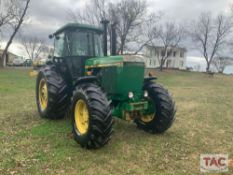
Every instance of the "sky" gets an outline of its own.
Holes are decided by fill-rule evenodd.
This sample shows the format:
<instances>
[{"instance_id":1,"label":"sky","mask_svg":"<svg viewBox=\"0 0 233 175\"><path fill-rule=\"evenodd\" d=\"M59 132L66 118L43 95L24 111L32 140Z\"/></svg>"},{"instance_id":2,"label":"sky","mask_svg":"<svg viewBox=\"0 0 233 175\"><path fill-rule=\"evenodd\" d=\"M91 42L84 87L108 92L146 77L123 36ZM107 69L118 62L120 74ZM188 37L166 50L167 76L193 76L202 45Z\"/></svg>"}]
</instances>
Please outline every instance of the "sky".
<instances>
[{"instance_id":1,"label":"sky","mask_svg":"<svg viewBox=\"0 0 233 175\"><path fill-rule=\"evenodd\" d=\"M31 0L28 12L28 17L25 22L22 28L22 35L36 35L48 41L48 35L52 33L57 29L70 21L68 15L67 11L71 9L81 9L86 5L84 4L92 0L41 0ZM181 22L187 24L194 19L201 13L205 11L211 12L214 16L221 12L228 14L230 13L230 5L233 4L233 0L147 0L149 11L153 12L157 12L161 11L165 14L164 17L165 20ZM21 55L25 55L25 53L20 45L15 42L10 48L9 50L17 54ZM201 57L200 53L189 49L187 55L190 60L194 59L197 57ZM4 48L4 43L1 43L0 46ZM7 36L3 34L1 37L3 38Z\"/></svg>"}]
</instances>

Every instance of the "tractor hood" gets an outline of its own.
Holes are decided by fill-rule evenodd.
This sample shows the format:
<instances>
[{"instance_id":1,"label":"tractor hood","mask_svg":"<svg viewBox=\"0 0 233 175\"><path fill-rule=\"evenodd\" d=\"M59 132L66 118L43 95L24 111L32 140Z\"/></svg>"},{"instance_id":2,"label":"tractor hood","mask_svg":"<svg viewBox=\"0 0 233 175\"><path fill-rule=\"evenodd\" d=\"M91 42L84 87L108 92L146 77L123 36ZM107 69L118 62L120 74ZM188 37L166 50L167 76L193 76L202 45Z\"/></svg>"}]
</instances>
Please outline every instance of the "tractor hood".
<instances>
[{"instance_id":1,"label":"tractor hood","mask_svg":"<svg viewBox=\"0 0 233 175\"><path fill-rule=\"evenodd\" d=\"M142 90L143 83L144 79L144 75L145 65L143 60L142 57L135 55L125 55L121 56L113 56L97 58L87 59L85 67L87 72L90 69L97 68L101 73L101 79L100 77L101 87L108 93L106 94L110 95L112 100L122 101L127 100L130 98L128 96L129 92L134 94L134 100L139 99L141 99L143 91Z\"/></svg>"},{"instance_id":2,"label":"tractor hood","mask_svg":"<svg viewBox=\"0 0 233 175\"><path fill-rule=\"evenodd\" d=\"M135 55L119 55L121 56L116 56L102 57L92 58L87 60L85 66L86 69L100 67L104 67L119 66L123 66L124 62L140 63L144 64L143 58L141 56Z\"/></svg>"}]
</instances>

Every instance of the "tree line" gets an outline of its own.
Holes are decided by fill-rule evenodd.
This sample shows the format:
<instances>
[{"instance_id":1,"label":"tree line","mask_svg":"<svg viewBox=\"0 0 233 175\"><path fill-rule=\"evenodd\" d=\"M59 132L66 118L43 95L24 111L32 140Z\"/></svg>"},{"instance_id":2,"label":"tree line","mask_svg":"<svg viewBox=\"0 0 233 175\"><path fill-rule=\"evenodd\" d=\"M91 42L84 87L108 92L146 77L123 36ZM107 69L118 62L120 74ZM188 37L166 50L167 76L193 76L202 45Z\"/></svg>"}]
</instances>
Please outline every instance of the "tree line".
<instances>
[{"instance_id":1,"label":"tree line","mask_svg":"<svg viewBox=\"0 0 233 175\"><path fill-rule=\"evenodd\" d=\"M196 47L193 49L200 51L206 62L206 71L210 72L210 66L213 65L219 72L223 72L226 65L232 64L233 60L224 53L227 48L232 47L231 41L233 40L231 37L233 22L232 16L228 16L220 14L215 18L211 13L205 12L201 13L198 18L192 21L190 26L185 26L181 24L177 24L173 21L164 21L162 14L148 13L148 5L146 1L138 0L122 0L116 3L109 3L105 0L94 0L92 3L86 4L85 9L69 10L68 15L73 21L93 24L98 26L100 19L109 19L111 24L116 26L117 36L118 54L125 54L133 50L135 54L139 53L145 45L156 46L162 46L164 54L163 54L159 61L160 65L160 70L162 70L165 63L168 58L173 47L178 47L185 41L189 40L190 44ZM136 45L137 47L132 49L132 45Z\"/></svg>"},{"instance_id":2,"label":"tree line","mask_svg":"<svg viewBox=\"0 0 233 175\"><path fill-rule=\"evenodd\" d=\"M191 25L178 24L173 20L165 20L162 13L149 12L148 8L149 4L143 0L121 0L114 3L106 0L93 0L86 4L83 9L67 10L68 19L74 22L82 23L86 23L94 25L100 25L101 20L106 19L110 21L108 32L111 32L112 27L115 27L117 35L117 54L139 54L145 45L156 46L161 46L163 50L162 56L159 60L161 71L173 48L179 47L187 41L198 51L202 54L206 62L206 71L209 72L212 64L221 73L227 65L232 64L232 59L225 54L225 49L233 47L232 29L233 25L233 20L232 16L228 16L221 14L215 17L211 13L205 12L201 13L198 17L191 22ZM12 0L8 1L0 0L0 5L5 8L0 13L0 30L5 26L11 26L13 32L4 51L0 65L4 65L4 57L15 36L24 20L30 0ZM23 36L21 41L29 58L33 59L40 54L44 47L44 42L36 37L29 37Z\"/></svg>"}]
</instances>

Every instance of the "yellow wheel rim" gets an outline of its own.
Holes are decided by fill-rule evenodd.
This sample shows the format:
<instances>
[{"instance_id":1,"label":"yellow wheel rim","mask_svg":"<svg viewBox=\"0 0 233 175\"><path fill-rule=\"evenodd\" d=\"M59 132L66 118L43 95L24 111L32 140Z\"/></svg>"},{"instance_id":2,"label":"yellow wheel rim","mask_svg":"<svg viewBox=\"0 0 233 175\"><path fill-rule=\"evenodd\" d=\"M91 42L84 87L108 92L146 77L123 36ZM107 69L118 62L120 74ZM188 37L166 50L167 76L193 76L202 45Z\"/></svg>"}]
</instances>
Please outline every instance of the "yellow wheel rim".
<instances>
[{"instance_id":1,"label":"yellow wheel rim","mask_svg":"<svg viewBox=\"0 0 233 175\"><path fill-rule=\"evenodd\" d=\"M150 122L155 118L155 114L153 113L154 114L145 115L141 117L141 120L146 123Z\"/></svg>"},{"instance_id":2,"label":"yellow wheel rim","mask_svg":"<svg viewBox=\"0 0 233 175\"><path fill-rule=\"evenodd\" d=\"M84 100L81 99L77 101L75 107L75 121L76 127L78 130L80 134L84 134L88 131L89 123L89 114L87 106Z\"/></svg>"},{"instance_id":3,"label":"yellow wheel rim","mask_svg":"<svg viewBox=\"0 0 233 175\"><path fill-rule=\"evenodd\" d=\"M43 112L47 107L48 101L48 91L46 81L43 79L42 78L39 84L39 102L40 108Z\"/></svg>"}]
</instances>

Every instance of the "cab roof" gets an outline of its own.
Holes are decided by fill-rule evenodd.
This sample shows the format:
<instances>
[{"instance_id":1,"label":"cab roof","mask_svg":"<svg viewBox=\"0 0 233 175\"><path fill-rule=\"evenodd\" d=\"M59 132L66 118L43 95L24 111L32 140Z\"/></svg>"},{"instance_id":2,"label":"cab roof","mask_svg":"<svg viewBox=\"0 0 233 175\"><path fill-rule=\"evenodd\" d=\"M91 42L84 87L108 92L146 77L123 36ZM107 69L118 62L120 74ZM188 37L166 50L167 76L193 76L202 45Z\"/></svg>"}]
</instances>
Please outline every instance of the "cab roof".
<instances>
[{"instance_id":1,"label":"cab roof","mask_svg":"<svg viewBox=\"0 0 233 175\"><path fill-rule=\"evenodd\" d=\"M103 32L103 29L99 27L94 26L86 24L74 23L69 23L59 29L53 34L56 35L66 30L78 28L81 29L93 30L99 32Z\"/></svg>"}]
</instances>

